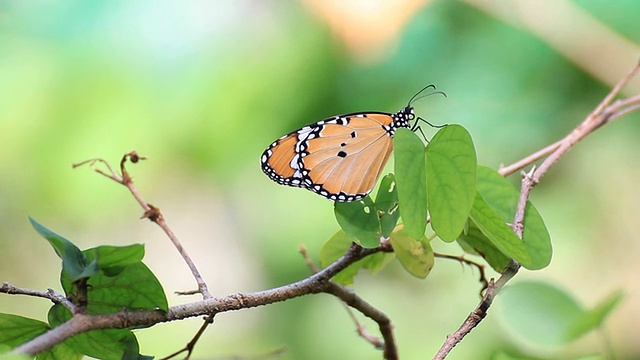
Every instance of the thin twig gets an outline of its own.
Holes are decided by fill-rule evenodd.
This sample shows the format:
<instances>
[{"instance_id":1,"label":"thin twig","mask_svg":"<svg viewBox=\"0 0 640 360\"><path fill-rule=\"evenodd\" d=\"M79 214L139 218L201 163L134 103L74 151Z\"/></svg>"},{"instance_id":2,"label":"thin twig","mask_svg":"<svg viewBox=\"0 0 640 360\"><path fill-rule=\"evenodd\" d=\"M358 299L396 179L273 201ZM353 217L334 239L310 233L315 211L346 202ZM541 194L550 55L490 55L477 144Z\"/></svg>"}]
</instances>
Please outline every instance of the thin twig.
<instances>
[{"instance_id":1,"label":"thin twig","mask_svg":"<svg viewBox=\"0 0 640 360\"><path fill-rule=\"evenodd\" d=\"M188 290L184 291L174 291L174 294L182 296L185 296L198 294L201 292L198 290Z\"/></svg>"},{"instance_id":2,"label":"thin twig","mask_svg":"<svg viewBox=\"0 0 640 360\"><path fill-rule=\"evenodd\" d=\"M495 296L507 282L517 274L517 270L514 271L514 267L509 266L497 281L490 280L489 285L482 299L479 304L469 316L464 321L457 331L447 336L446 340L433 359L445 359L449 352L469 333L486 317L487 312L492 303Z\"/></svg>"},{"instance_id":3,"label":"thin twig","mask_svg":"<svg viewBox=\"0 0 640 360\"><path fill-rule=\"evenodd\" d=\"M514 231L521 239L525 224L524 221L526 205L531 191L551 167L568 151L582 139L610 121L615 114L628 114L632 108L637 110L636 103L640 101L637 96L611 104L613 100L627 83L640 69L640 63L636 63L632 70L628 72L604 98L596 107L577 127L558 142L536 153L541 153L546 149L555 148L536 169L535 165L528 173L523 174L521 190L516 211L512 225ZM444 359L453 348L471 331L483 320L494 298L506 283L516 275L520 268L520 264L512 260L497 281L491 281L483 298L477 307L465 320L458 330L448 336L446 340L433 359ZM515 167L522 167L529 165L519 161ZM533 155L524 159L534 159ZM506 169L512 169L510 164Z\"/></svg>"},{"instance_id":4,"label":"thin twig","mask_svg":"<svg viewBox=\"0 0 640 360\"><path fill-rule=\"evenodd\" d=\"M601 126L607 123L614 112L623 111L619 106L624 106L624 102L612 105L612 108L607 109L613 100L631 79L640 69L640 61L625 75L607 95L595 109L591 112L587 118L562 140L562 144L557 150L544 160L537 170L532 175L533 185L537 184L542 177L556 161L574 146L578 142Z\"/></svg>"},{"instance_id":5,"label":"thin twig","mask_svg":"<svg viewBox=\"0 0 640 360\"><path fill-rule=\"evenodd\" d=\"M122 184L122 179L120 176L106 160L99 158L95 158L72 164L72 168L79 167L88 164L89 167L94 166L97 162L101 163L107 167L110 173L106 173L98 168L94 168L94 172L95 171L100 174L121 184Z\"/></svg>"},{"instance_id":6,"label":"thin twig","mask_svg":"<svg viewBox=\"0 0 640 360\"><path fill-rule=\"evenodd\" d=\"M79 163L73 164L74 168L87 164L91 166L98 162L104 164L110 172L105 172L100 169L93 169L98 173L119 183L127 188L139 204L144 209L144 214L141 218L147 218L158 225L165 233L184 260L194 277L198 285L198 291L202 294L203 298L207 299L212 297L207 285L193 261L176 236L167 224L159 208L148 203L142 198L126 168L127 161L131 161L132 163L136 163L147 158L138 155L136 151L133 151L124 155L120 162L120 173L119 175L108 162L99 158L84 161Z\"/></svg>"},{"instance_id":7,"label":"thin twig","mask_svg":"<svg viewBox=\"0 0 640 360\"><path fill-rule=\"evenodd\" d=\"M159 360L166 360L171 359L184 352L187 352L186 360L190 359L196 344L208 326L212 324L214 319L215 313L212 313L205 317L204 322L199 329L192 339L188 342L184 348L177 351Z\"/></svg>"},{"instance_id":8,"label":"thin twig","mask_svg":"<svg viewBox=\"0 0 640 360\"><path fill-rule=\"evenodd\" d=\"M299 250L299 252L302 256L305 263L310 270L313 274L318 273L320 270L316 265L310 258L308 255L306 248L304 245L300 245Z\"/></svg>"},{"instance_id":9,"label":"thin twig","mask_svg":"<svg viewBox=\"0 0 640 360\"><path fill-rule=\"evenodd\" d=\"M484 291L489 287L489 282L486 277L485 269L484 265L468 259L462 255L458 256L438 253L434 253L434 257L439 258L454 260L467 265L476 267L479 271L479 280L483 286L479 293L482 298Z\"/></svg>"},{"instance_id":10,"label":"thin twig","mask_svg":"<svg viewBox=\"0 0 640 360\"><path fill-rule=\"evenodd\" d=\"M351 308L344 301L339 301L353 322L356 327L357 332L360 336L373 345L376 349L383 350L384 348L384 341L368 332L365 325L360 322ZM311 271L312 273L316 273L320 270L313 262L308 255L305 247L301 245L299 249L300 254L302 255L305 262Z\"/></svg>"},{"instance_id":11,"label":"thin twig","mask_svg":"<svg viewBox=\"0 0 640 360\"><path fill-rule=\"evenodd\" d=\"M510 165L499 168L500 175L507 176L521 169L550 154L555 154L546 159L551 159L547 163L539 172L537 177L538 179L545 174L548 169L553 163L576 143L599 127L633 111L637 110L640 102L640 95L636 95L623 100L619 100L612 104L613 100L620 92L624 87L639 70L640 63L637 63L616 85L583 121L569 134L561 140L546 147ZM557 150L562 144L569 145L563 151L559 152Z\"/></svg>"},{"instance_id":12,"label":"thin twig","mask_svg":"<svg viewBox=\"0 0 640 360\"><path fill-rule=\"evenodd\" d=\"M501 166L498 171L503 177L505 177L514 173L544 157L554 152L560 145L562 141L558 141L554 143L510 165L506 166Z\"/></svg>"},{"instance_id":13,"label":"thin twig","mask_svg":"<svg viewBox=\"0 0 640 360\"><path fill-rule=\"evenodd\" d=\"M634 104L629 106L628 106L614 113L607 119L607 123L613 122L614 121L621 117L633 112L638 111L636 110L640 109L640 104Z\"/></svg>"},{"instance_id":14,"label":"thin twig","mask_svg":"<svg viewBox=\"0 0 640 360\"><path fill-rule=\"evenodd\" d=\"M356 309L377 323L384 341L383 355L384 359L390 360L394 360L398 359L398 353L393 331L393 326L390 319L387 315L364 300L351 290L334 282L331 281L326 284L324 291L337 297L351 307ZM371 344L376 345L375 342Z\"/></svg>"},{"instance_id":15,"label":"thin twig","mask_svg":"<svg viewBox=\"0 0 640 360\"><path fill-rule=\"evenodd\" d=\"M75 311L75 306L71 300L67 299L63 294L57 292L52 289L47 289L46 291L42 291L29 289L17 287L4 281L0 287L0 293L4 293L12 295L22 295L38 297L49 299L51 301L55 304L59 304L63 306L67 309L72 313L76 312Z\"/></svg>"},{"instance_id":16,"label":"thin twig","mask_svg":"<svg viewBox=\"0 0 640 360\"><path fill-rule=\"evenodd\" d=\"M397 359L397 347L395 343L391 322L387 315L366 302L351 290L333 281L328 281L325 292L333 295L342 300L341 303L354 323L358 334L377 349L384 350L384 359ZM377 322L383 337L382 339L369 333L366 328L357 318L351 308L357 309L366 316ZM305 246L300 246L299 251L312 273L316 274L319 270L308 255Z\"/></svg>"}]
</instances>

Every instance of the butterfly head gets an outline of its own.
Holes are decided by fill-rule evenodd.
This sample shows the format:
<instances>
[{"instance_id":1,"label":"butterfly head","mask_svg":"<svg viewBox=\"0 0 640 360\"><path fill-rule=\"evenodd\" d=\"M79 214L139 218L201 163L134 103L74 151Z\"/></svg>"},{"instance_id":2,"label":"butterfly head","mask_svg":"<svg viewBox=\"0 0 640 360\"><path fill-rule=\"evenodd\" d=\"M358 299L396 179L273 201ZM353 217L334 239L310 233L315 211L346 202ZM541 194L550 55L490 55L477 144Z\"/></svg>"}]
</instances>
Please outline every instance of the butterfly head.
<instances>
[{"instance_id":1,"label":"butterfly head","mask_svg":"<svg viewBox=\"0 0 640 360\"><path fill-rule=\"evenodd\" d=\"M415 113L414 109L412 105L408 105L403 109L401 111L402 115L403 114L407 121L411 121L415 119Z\"/></svg>"},{"instance_id":2,"label":"butterfly head","mask_svg":"<svg viewBox=\"0 0 640 360\"><path fill-rule=\"evenodd\" d=\"M441 91L435 91L436 89L435 85L429 84L416 93L409 101L407 106L397 114L403 113L405 118L407 119L407 123L412 120L416 120L414 124L409 128L413 131L419 131L426 140L426 138L419 125L420 122L423 122L434 128L440 128L447 125L434 125L430 123L424 119L420 117L416 117L412 106L413 102L428 96L435 94L439 94L447 97L445 93ZM425 93L426 90L434 90L431 92Z\"/></svg>"}]
</instances>

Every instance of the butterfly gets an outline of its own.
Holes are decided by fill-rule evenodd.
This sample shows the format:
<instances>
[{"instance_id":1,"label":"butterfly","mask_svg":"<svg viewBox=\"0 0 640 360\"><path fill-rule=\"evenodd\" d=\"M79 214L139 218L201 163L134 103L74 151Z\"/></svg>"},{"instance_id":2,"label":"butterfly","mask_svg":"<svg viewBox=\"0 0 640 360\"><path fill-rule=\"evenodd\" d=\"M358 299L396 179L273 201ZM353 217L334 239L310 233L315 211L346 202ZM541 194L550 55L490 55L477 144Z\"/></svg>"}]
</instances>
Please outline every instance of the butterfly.
<instances>
[{"instance_id":1,"label":"butterfly","mask_svg":"<svg viewBox=\"0 0 640 360\"><path fill-rule=\"evenodd\" d=\"M367 196L372 190L393 150L393 139L396 129L407 128L413 131L421 130L417 120L426 121L416 116L411 102L432 93L417 97L429 88L435 89L435 85L429 85L415 94L404 108L395 113L377 112L358 112L334 116L303 127L281 137L272 143L263 153L260 160L262 171L272 180L279 184L307 189L333 201L348 202L359 200Z\"/></svg>"}]
</instances>

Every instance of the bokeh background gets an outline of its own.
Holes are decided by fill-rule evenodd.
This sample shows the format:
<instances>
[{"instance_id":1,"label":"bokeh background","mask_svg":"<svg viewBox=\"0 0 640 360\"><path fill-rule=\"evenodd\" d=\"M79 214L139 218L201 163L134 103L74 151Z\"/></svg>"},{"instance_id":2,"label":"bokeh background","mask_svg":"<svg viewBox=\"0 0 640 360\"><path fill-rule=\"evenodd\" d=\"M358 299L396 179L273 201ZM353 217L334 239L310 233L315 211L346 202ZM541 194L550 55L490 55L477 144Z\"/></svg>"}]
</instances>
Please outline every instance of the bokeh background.
<instances>
[{"instance_id":1,"label":"bokeh background","mask_svg":"<svg viewBox=\"0 0 640 360\"><path fill-rule=\"evenodd\" d=\"M307 191L277 186L261 173L258 157L267 145L282 134L331 115L362 110L398 111L416 91L432 82L449 97L432 96L415 103L417 113L433 123L460 123L472 133L481 163L495 168L515 161L555 141L580 122L640 56L640 2L632 0L464 1L403 0L399 1L315 0L291 1L6 1L0 1L0 280L35 289L58 288L59 261L47 243L30 228L28 215L85 248L106 244L146 243L146 262L156 273L174 305L193 299L174 296L173 291L194 289L190 273L160 230L139 218L141 211L125 189L85 168L71 169L72 163L98 156L116 164L124 153L135 150L149 159L129 168L144 199L162 209L170 225L194 258L215 296L271 288L309 276L297 248L304 244L315 261L322 243L338 230L330 202ZM534 279L564 288L588 307L620 288L627 296L601 330L565 347L541 348L521 341L503 326L498 299L488 318L452 352L450 359L491 358L502 351L544 358L572 358L605 352L607 341L618 359L640 358L636 329L640 319L639 204L640 117L635 113L597 131L563 158L533 192L532 199L546 220L554 243L554 259L546 270L520 273L514 282ZM286 346L282 359L378 359L382 355L357 336L353 323L335 299L319 294L256 309L218 315L198 345L195 356L204 359L264 356ZM429 279L414 279L394 263L378 275L359 274L353 289L392 318L402 359L428 359L478 302L477 272L453 262L438 261ZM202 322L198 318L138 331L142 353L163 356L183 347ZM0 295L0 311L43 319L50 304L43 300ZM454 245L434 244L437 251L461 254ZM635 80L624 94L637 94L640 84ZM375 324L364 321L375 334Z\"/></svg>"}]
</instances>

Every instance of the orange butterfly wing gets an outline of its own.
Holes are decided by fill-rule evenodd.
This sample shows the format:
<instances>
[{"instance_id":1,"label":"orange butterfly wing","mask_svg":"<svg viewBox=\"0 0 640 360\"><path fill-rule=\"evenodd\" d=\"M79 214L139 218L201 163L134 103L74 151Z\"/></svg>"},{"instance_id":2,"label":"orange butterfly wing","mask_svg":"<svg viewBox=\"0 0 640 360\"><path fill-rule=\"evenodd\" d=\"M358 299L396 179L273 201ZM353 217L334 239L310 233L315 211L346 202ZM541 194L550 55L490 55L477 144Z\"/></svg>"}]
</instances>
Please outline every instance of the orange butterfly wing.
<instances>
[{"instance_id":1,"label":"orange butterfly wing","mask_svg":"<svg viewBox=\"0 0 640 360\"><path fill-rule=\"evenodd\" d=\"M274 142L263 154L261 159L262 169L272 180L285 185L306 188L334 201L353 201L365 197L374 187L393 149L393 137L395 130L400 127L409 127L409 120L413 120L413 108L408 106L395 114L376 112L348 114L327 119L305 127L284 136Z\"/></svg>"},{"instance_id":2,"label":"orange butterfly wing","mask_svg":"<svg viewBox=\"0 0 640 360\"><path fill-rule=\"evenodd\" d=\"M300 173L300 167L298 163L299 156L296 151L296 147L298 142L298 132L293 132L282 137L274 142L263 154L261 159L262 169L272 180L280 184L299 187L304 187Z\"/></svg>"},{"instance_id":3,"label":"orange butterfly wing","mask_svg":"<svg viewBox=\"0 0 640 360\"><path fill-rule=\"evenodd\" d=\"M347 117L345 125L337 124L327 124L320 133L321 136L307 141L307 155L301 158L302 169L308 171L308 176L314 185L309 189L324 196L328 194L335 194L337 200L347 200L351 198L361 198L367 195L373 188L392 151L392 138L382 125L388 126L392 121L391 117L387 115L369 116L368 115Z\"/></svg>"}]
</instances>

